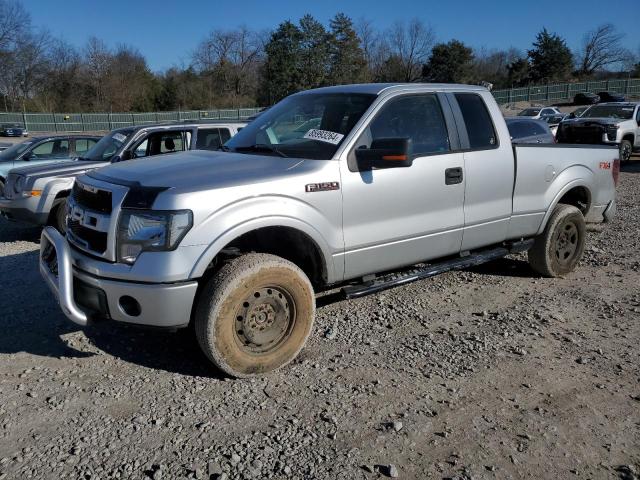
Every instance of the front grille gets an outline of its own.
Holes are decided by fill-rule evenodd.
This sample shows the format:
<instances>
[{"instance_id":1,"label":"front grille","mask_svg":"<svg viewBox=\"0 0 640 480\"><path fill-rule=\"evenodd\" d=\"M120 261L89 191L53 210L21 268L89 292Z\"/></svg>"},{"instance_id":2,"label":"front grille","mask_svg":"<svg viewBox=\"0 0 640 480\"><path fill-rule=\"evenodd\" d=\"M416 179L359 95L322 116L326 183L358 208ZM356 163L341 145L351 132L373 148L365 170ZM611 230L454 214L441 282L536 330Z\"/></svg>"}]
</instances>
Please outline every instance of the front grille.
<instances>
[{"instance_id":1,"label":"front grille","mask_svg":"<svg viewBox=\"0 0 640 480\"><path fill-rule=\"evenodd\" d=\"M103 213L112 213L112 192L98 189L88 189L84 188L76 181L74 184L72 191L72 198L78 205L87 209Z\"/></svg>"},{"instance_id":2,"label":"front grille","mask_svg":"<svg viewBox=\"0 0 640 480\"><path fill-rule=\"evenodd\" d=\"M580 127L564 127L561 136L561 142L564 143L595 144L599 144L603 143L603 135L605 132L604 128L600 126L584 126Z\"/></svg>"},{"instance_id":3,"label":"front grille","mask_svg":"<svg viewBox=\"0 0 640 480\"><path fill-rule=\"evenodd\" d=\"M96 253L101 254L105 253L107 249L108 236L108 232L102 232L88 228L82 225L78 221L68 218L67 224L68 232L76 242L88 249Z\"/></svg>"}]
</instances>

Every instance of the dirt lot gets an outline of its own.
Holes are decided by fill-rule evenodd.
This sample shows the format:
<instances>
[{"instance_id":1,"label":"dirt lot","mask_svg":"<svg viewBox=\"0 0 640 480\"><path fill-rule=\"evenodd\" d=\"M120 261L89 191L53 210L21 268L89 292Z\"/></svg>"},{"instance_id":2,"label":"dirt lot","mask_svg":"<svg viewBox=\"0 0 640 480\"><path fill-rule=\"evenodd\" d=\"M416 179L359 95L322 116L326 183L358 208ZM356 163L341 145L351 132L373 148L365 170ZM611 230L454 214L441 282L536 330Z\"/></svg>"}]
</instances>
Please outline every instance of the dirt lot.
<instances>
[{"instance_id":1,"label":"dirt lot","mask_svg":"<svg viewBox=\"0 0 640 480\"><path fill-rule=\"evenodd\" d=\"M590 232L586 254L576 272L563 280L537 278L520 256L470 270L452 273L354 301L320 298L316 328L306 349L294 364L265 378L240 381L225 379L209 368L190 334L132 329L107 323L82 331L66 320L37 274L38 231L0 222L0 478L312 478L327 479L424 478L493 479L523 478L636 479L640 465L640 158L622 172L616 221L599 232Z\"/></svg>"}]
</instances>

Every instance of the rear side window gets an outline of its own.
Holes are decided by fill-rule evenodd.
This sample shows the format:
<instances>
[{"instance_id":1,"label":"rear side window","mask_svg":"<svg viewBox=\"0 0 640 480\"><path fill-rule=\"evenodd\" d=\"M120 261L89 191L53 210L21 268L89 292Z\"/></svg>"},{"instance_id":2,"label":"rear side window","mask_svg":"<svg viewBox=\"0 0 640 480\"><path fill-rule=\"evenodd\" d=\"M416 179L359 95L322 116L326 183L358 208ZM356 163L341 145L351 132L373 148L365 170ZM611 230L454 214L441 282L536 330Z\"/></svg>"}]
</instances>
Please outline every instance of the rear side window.
<instances>
[{"instance_id":1,"label":"rear side window","mask_svg":"<svg viewBox=\"0 0 640 480\"><path fill-rule=\"evenodd\" d=\"M231 138L229 129L225 128L208 128L204 129L199 129L196 144L196 149L203 150L216 150L218 149Z\"/></svg>"},{"instance_id":2,"label":"rear side window","mask_svg":"<svg viewBox=\"0 0 640 480\"><path fill-rule=\"evenodd\" d=\"M497 139L493 124L489 113L483 100L479 95L470 93L457 93L455 96L461 110L469 139L471 149L489 149L497 147Z\"/></svg>"},{"instance_id":3,"label":"rear side window","mask_svg":"<svg viewBox=\"0 0 640 480\"><path fill-rule=\"evenodd\" d=\"M446 152L450 150L449 138L444 117L438 99L435 94L425 94L423 95L406 95L391 100L383 106L380 112L370 125L361 138L358 146L370 146L373 140L385 138L407 138L411 140L413 156L418 156Z\"/></svg>"},{"instance_id":4,"label":"rear side window","mask_svg":"<svg viewBox=\"0 0 640 480\"><path fill-rule=\"evenodd\" d=\"M75 150L77 154L82 154L86 152L97 143L97 141L93 139L76 139L75 142Z\"/></svg>"}]
</instances>

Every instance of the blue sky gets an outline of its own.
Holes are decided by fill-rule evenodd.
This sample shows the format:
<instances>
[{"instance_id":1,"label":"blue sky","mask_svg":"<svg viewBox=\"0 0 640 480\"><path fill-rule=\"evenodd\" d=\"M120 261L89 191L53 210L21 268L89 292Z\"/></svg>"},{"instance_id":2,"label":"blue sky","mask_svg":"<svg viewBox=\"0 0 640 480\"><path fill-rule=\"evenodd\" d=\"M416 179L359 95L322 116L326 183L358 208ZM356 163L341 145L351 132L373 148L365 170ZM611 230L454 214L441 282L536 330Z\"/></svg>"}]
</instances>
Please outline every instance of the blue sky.
<instances>
[{"instance_id":1,"label":"blue sky","mask_svg":"<svg viewBox=\"0 0 640 480\"><path fill-rule=\"evenodd\" d=\"M343 11L354 19L365 17L371 20L377 28L384 29L397 20L406 20L415 16L432 25L440 41L456 38L474 47L505 48L512 46L524 50L529 47L535 35L543 26L564 36L571 48L577 47L586 31L606 22L614 23L625 35L624 44L638 54L640 47L640 7L637 0L615 0L604 3L600 0L530 0L492 1L440 0L431 2L415 0L323 0L316 2L281 0L258 1L254 0L193 0L186 2L158 0L111 0L107 1L67 0L56 2L49 0L22 0L35 25L46 27L54 34L77 46L83 46L89 36L96 35L112 47L122 42L132 45L145 55L151 68L157 71L188 62L190 53L209 31L216 28L229 28L243 24L254 30L273 29L280 22L289 19L295 21L308 12L325 24L337 12Z\"/></svg>"}]
</instances>

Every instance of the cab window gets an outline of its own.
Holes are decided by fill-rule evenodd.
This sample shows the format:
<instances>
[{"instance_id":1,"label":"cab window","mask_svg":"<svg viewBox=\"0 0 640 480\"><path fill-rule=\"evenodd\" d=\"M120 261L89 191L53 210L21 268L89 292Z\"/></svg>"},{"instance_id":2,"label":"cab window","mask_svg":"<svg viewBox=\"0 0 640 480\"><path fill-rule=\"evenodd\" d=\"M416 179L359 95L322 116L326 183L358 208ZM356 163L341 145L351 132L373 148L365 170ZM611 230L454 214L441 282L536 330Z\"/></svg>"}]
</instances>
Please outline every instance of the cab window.
<instances>
[{"instance_id":1,"label":"cab window","mask_svg":"<svg viewBox=\"0 0 640 480\"><path fill-rule=\"evenodd\" d=\"M138 143L133 149L133 157L138 158L162 154L171 153L187 150L189 145L191 132L179 131L163 131L161 132L155 132L150 134Z\"/></svg>"},{"instance_id":2,"label":"cab window","mask_svg":"<svg viewBox=\"0 0 640 480\"><path fill-rule=\"evenodd\" d=\"M205 150L216 150L218 149L231 138L231 136L228 128L205 128L201 129L198 129L196 144L196 149Z\"/></svg>"},{"instance_id":3,"label":"cab window","mask_svg":"<svg viewBox=\"0 0 640 480\"><path fill-rule=\"evenodd\" d=\"M471 93L456 93L455 96L461 111L469 140L471 150L477 150L497 148L498 144L497 139L492 120L484 102L479 95Z\"/></svg>"},{"instance_id":4,"label":"cab window","mask_svg":"<svg viewBox=\"0 0 640 480\"><path fill-rule=\"evenodd\" d=\"M449 137L443 113L438 99L435 94L422 94L418 95L406 95L391 100L385 104L357 142L356 148L369 148L374 140L386 138L409 138L412 146L411 152L413 157L417 157L448 152L451 148Z\"/></svg>"},{"instance_id":5,"label":"cab window","mask_svg":"<svg viewBox=\"0 0 640 480\"><path fill-rule=\"evenodd\" d=\"M57 158L65 158L69 156L69 139L57 139L53 140L47 141L35 147L31 152L32 156L40 159Z\"/></svg>"},{"instance_id":6,"label":"cab window","mask_svg":"<svg viewBox=\"0 0 640 480\"><path fill-rule=\"evenodd\" d=\"M76 154L81 155L88 151L92 147L98 142L94 139L79 138L75 140L75 150Z\"/></svg>"}]
</instances>

